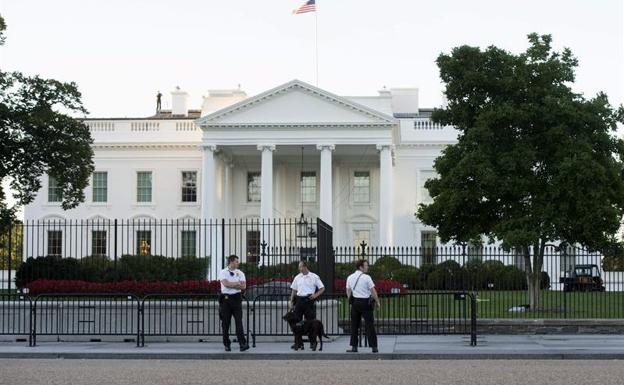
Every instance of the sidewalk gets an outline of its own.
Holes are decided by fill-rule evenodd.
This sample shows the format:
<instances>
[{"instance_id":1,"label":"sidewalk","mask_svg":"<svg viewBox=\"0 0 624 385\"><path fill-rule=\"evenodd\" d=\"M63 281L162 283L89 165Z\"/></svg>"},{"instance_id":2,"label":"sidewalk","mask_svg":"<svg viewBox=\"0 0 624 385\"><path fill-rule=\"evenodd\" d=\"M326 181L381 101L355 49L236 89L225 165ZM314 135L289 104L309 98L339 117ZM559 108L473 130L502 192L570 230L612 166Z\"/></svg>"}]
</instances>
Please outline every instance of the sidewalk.
<instances>
[{"instance_id":1,"label":"sidewalk","mask_svg":"<svg viewBox=\"0 0 624 385\"><path fill-rule=\"evenodd\" d=\"M624 359L624 335L532 335L528 336L508 335L487 335L479 337L478 347L469 346L469 338L460 336L379 336L379 354L372 354L369 348L360 348L360 353L345 353L349 341L347 337L339 337L329 342L325 342L323 352L301 351L295 352L290 349L291 342L258 342L257 347L241 354L234 344L231 352L224 352L222 346L216 342L201 343L197 342L146 342L146 346L138 349L134 343L88 342L43 342L34 347L29 347L23 343L0 343L0 358L135 359L268 359L291 360L320 359L340 360L361 359Z\"/></svg>"}]
</instances>

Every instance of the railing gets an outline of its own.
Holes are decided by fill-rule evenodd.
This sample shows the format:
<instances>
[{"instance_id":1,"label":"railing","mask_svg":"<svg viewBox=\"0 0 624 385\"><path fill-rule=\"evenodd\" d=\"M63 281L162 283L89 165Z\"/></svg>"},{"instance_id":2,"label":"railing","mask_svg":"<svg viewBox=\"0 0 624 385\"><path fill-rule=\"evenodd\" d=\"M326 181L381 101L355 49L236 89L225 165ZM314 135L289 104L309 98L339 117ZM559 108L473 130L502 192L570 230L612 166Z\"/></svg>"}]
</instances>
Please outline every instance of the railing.
<instances>
[{"instance_id":1,"label":"railing","mask_svg":"<svg viewBox=\"0 0 624 385\"><path fill-rule=\"evenodd\" d=\"M32 317L32 335L31 346L35 346L37 342L37 336L44 335L50 335L61 336L65 335L100 336L109 336L113 335L133 337L139 347L140 327L140 306L139 299L131 294L56 294L42 294L36 297L32 303L31 311Z\"/></svg>"},{"instance_id":2,"label":"railing","mask_svg":"<svg viewBox=\"0 0 624 385\"><path fill-rule=\"evenodd\" d=\"M93 341L98 341L100 336L127 336L126 341L136 341L137 347L145 346L145 336L221 336L217 295L191 294L175 294L147 295L141 299L131 294L94 294L50 293L30 298L26 296L4 295L0 304L0 335L19 335L28 336L29 346L36 346L38 336L88 336ZM432 292L381 296L381 309L375 311L375 323L379 335L471 335L471 345L476 345L476 301L472 293L458 292ZM282 317L288 310L288 295L258 295L252 302L251 309L248 300L244 299L244 322L247 338L251 335L252 345L256 347L256 336L288 336L293 333ZM325 294L315 303L317 319L323 321L325 334L337 336L350 334L350 307L344 294Z\"/></svg>"},{"instance_id":3,"label":"railing","mask_svg":"<svg viewBox=\"0 0 624 385\"><path fill-rule=\"evenodd\" d=\"M378 335L469 335L471 347L477 345L477 312L476 297L471 293L461 292L426 292L380 295L381 308L374 313L376 330ZM252 316L251 327L252 347L256 345L256 336L287 336L292 334L289 325L281 318L289 309L288 297L284 295L268 294L255 297L252 304ZM351 335L351 318L350 307L344 294L324 294L315 302L316 318L323 322L325 333L332 336Z\"/></svg>"},{"instance_id":4,"label":"railing","mask_svg":"<svg viewBox=\"0 0 624 385\"><path fill-rule=\"evenodd\" d=\"M108 120L104 119L102 120L86 120L85 123L89 128L94 138L95 143L119 142L146 141L161 141L165 139L171 140L173 143L178 142L192 143L195 142L199 145L201 141L201 131L193 120L185 119L167 119L163 120L155 119L116 119Z\"/></svg>"},{"instance_id":5,"label":"railing","mask_svg":"<svg viewBox=\"0 0 624 385\"><path fill-rule=\"evenodd\" d=\"M0 293L0 335L11 335L28 337L29 346L32 344L32 301L30 297L25 295Z\"/></svg>"},{"instance_id":6,"label":"railing","mask_svg":"<svg viewBox=\"0 0 624 385\"><path fill-rule=\"evenodd\" d=\"M156 294L145 296L141 302L141 347L145 342L145 336L221 336L222 332L218 301L219 295L215 294ZM249 337L249 305L247 299L243 297L243 322L248 339ZM235 324L231 323L230 332L234 330Z\"/></svg>"},{"instance_id":7,"label":"railing","mask_svg":"<svg viewBox=\"0 0 624 385\"><path fill-rule=\"evenodd\" d=\"M438 123L435 123L429 119L428 118L424 119L420 118L421 119L416 119L414 122L414 129L419 130L440 130L451 126L445 126Z\"/></svg>"}]
</instances>

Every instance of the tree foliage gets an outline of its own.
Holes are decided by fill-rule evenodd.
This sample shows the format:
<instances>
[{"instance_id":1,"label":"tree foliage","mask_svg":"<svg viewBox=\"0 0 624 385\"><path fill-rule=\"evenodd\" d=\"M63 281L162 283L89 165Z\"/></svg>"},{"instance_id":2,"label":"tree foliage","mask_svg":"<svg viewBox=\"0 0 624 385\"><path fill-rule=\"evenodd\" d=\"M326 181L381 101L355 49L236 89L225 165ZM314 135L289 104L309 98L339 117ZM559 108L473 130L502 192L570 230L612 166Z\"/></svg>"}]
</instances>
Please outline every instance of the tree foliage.
<instances>
[{"instance_id":1,"label":"tree foliage","mask_svg":"<svg viewBox=\"0 0 624 385\"><path fill-rule=\"evenodd\" d=\"M458 142L446 148L433 165L439 176L425 184L434 202L420 207L417 215L426 223L437 227L442 240L464 242L482 233L499 240L507 247L526 248L560 240L600 249L612 243L624 212L623 142L615 136L616 122L623 122L624 108L611 108L605 93L588 100L570 89L577 61L568 48L555 53L551 46L551 36L531 34L529 38L530 46L525 52L517 55L492 46L484 50L467 46L455 47L450 55L442 54L437 60L448 101L448 108L434 110L432 119L436 122L455 126L459 131Z\"/></svg>"},{"instance_id":2,"label":"tree foliage","mask_svg":"<svg viewBox=\"0 0 624 385\"><path fill-rule=\"evenodd\" d=\"M41 178L43 174L52 175L57 181L62 193L62 207L66 209L73 208L85 199L83 191L88 184L89 178L93 170L93 152L91 148L92 140L88 127L82 122L71 116L76 114L85 115L87 112L81 101L81 95L75 83L67 83L51 79L45 79L38 76L30 77L18 72L8 72L0 71L0 182L9 181L18 205L30 204L41 187ZM5 221L14 216L16 207L9 207L6 201L6 193L0 185L0 212ZM0 16L0 45L4 40L5 21Z\"/></svg>"},{"instance_id":3,"label":"tree foliage","mask_svg":"<svg viewBox=\"0 0 624 385\"><path fill-rule=\"evenodd\" d=\"M449 106L434 111L432 117L435 122L456 127L459 133L458 142L445 148L433 165L439 177L427 181L425 185L433 199L433 203L419 206L417 215L426 224L436 227L442 240L464 243L482 234L501 241L504 248L515 248L524 255L531 307L537 306L545 246L550 242L577 243L594 250L603 250L612 247L624 212L624 142L615 135L618 122L624 122L624 107L614 109L603 92L590 99L572 91L577 61L568 48L558 53L552 49L550 35L530 34L528 38L530 45L526 52L514 54L493 46L483 50L476 47L462 46L438 57L437 61Z\"/></svg>"}]
</instances>

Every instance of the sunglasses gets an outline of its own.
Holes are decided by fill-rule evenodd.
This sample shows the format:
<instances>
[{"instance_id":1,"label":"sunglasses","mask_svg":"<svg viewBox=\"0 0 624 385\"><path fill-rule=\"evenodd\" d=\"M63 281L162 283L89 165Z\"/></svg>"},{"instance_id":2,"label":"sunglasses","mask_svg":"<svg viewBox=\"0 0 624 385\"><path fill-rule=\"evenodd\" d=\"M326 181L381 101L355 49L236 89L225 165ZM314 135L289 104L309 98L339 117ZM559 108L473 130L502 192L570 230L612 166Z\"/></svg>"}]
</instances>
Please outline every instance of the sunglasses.
<instances>
[{"instance_id":1,"label":"sunglasses","mask_svg":"<svg viewBox=\"0 0 624 385\"><path fill-rule=\"evenodd\" d=\"M232 271L229 272L230 276L234 276L235 275L234 272L230 272Z\"/></svg>"}]
</instances>

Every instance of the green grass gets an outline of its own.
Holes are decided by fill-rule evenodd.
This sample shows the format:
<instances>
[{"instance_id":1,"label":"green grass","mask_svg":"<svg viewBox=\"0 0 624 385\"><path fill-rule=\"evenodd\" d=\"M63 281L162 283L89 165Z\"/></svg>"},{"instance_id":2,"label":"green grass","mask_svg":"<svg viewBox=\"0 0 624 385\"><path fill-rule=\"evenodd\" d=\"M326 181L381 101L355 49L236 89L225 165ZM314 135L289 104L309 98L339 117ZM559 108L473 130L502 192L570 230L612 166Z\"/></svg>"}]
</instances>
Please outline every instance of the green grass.
<instances>
[{"instance_id":1,"label":"green grass","mask_svg":"<svg viewBox=\"0 0 624 385\"><path fill-rule=\"evenodd\" d=\"M479 319L491 318L506 319L535 319L548 318L553 319L576 318L582 319L595 318L624 318L624 292L572 292L568 293L553 291L542 291L541 309L537 311L515 312L508 312L513 307L528 304L527 291L482 291L477 294L477 314ZM381 298L381 308L375 311L375 317L380 318L427 318L431 319L442 318L469 318L470 314L469 300L456 300L452 294L417 295L397 297L390 296ZM348 306L345 298L340 298L341 303L338 310L340 317L348 318Z\"/></svg>"}]
</instances>

